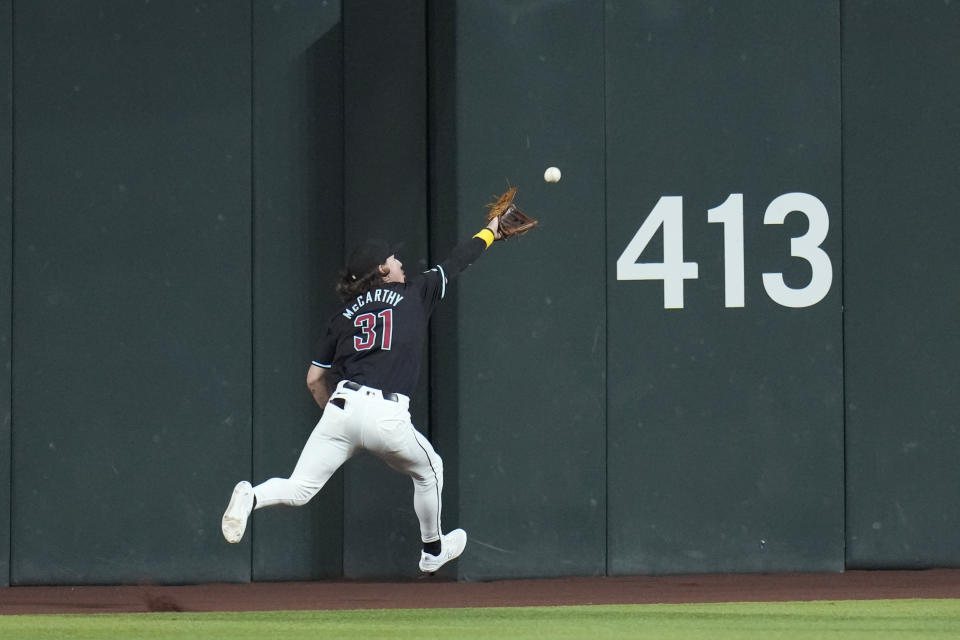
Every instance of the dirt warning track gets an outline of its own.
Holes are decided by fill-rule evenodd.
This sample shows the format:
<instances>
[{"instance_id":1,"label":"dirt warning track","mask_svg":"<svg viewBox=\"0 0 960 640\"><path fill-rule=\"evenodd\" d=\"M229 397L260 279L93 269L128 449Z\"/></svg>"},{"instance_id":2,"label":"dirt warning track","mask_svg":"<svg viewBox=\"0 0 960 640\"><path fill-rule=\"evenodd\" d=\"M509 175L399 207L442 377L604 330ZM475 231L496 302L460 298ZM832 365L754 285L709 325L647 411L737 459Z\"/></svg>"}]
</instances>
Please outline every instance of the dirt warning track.
<instances>
[{"instance_id":1,"label":"dirt warning track","mask_svg":"<svg viewBox=\"0 0 960 640\"><path fill-rule=\"evenodd\" d=\"M586 604L628 604L759 601L791 601L926 598L960 598L960 570L937 569L920 571L851 571L844 573L776 574L765 575L737 574L648 577L587 577L476 582L457 582L435 578L401 582L330 581L235 584L207 584L180 586L19 586L0 588L0 614L49 613L111 613L128 612L316 610L579 605Z\"/></svg>"}]
</instances>

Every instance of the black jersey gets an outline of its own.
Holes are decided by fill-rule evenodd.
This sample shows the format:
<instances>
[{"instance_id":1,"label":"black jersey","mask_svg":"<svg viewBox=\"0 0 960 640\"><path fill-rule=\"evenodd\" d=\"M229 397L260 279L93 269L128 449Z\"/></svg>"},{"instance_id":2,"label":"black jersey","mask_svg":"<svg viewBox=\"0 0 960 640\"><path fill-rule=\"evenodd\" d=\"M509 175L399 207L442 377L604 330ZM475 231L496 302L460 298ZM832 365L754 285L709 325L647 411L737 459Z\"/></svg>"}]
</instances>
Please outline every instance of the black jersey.
<instances>
[{"instance_id":1,"label":"black jersey","mask_svg":"<svg viewBox=\"0 0 960 640\"><path fill-rule=\"evenodd\" d=\"M486 245L482 239L473 238L457 246L446 261L430 270L410 278L404 283L383 283L354 299L346 301L341 309L328 321L315 346L312 364L329 369L335 367L343 378L384 391L411 395L417 383L429 318L436 305L445 295L448 282L482 253Z\"/></svg>"},{"instance_id":2,"label":"black jersey","mask_svg":"<svg viewBox=\"0 0 960 640\"><path fill-rule=\"evenodd\" d=\"M343 378L388 392L410 395L417 382L429 316L438 301L443 297L445 288L443 272L437 268L409 279L406 283L385 283L350 301L328 321L325 334L320 336L315 349L313 364L327 369L336 364Z\"/></svg>"}]
</instances>

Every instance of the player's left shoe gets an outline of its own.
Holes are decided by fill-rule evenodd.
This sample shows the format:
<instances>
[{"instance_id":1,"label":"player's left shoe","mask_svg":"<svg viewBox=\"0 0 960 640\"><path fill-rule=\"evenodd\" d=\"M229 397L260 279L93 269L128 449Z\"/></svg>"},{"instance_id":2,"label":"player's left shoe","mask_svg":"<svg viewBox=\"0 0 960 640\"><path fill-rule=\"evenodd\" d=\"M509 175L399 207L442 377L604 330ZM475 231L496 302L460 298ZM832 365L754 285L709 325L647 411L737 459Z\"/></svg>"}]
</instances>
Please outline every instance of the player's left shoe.
<instances>
[{"instance_id":1,"label":"player's left shoe","mask_svg":"<svg viewBox=\"0 0 960 640\"><path fill-rule=\"evenodd\" d=\"M422 551L419 567L422 572L429 573L434 573L441 567L448 562L455 559L461 555L465 547L467 540L467 533L462 529L455 529L449 533L441 536L441 552L438 557Z\"/></svg>"},{"instance_id":2,"label":"player's left shoe","mask_svg":"<svg viewBox=\"0 0 960 640\"><path fill-rule=\"evenodd\" d=\"M246 481L241 481L235 487L230 501L222 519L222 533L228 543L238 543L242 539L254 502L254 496L253 489L250 483Z\"/></svg>"}]
</instances>

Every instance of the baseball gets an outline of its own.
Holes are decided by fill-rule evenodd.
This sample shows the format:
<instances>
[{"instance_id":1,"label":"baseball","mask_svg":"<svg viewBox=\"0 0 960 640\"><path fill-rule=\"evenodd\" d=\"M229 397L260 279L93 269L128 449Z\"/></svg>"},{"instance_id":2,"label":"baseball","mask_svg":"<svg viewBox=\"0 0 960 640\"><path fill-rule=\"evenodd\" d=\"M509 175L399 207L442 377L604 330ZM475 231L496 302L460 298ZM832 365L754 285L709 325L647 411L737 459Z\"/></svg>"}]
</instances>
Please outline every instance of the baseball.
<instances>
[{"instance_id":1,"label":"baseball","mask_svg":"<svg viewBox=\"0 0 960 640\"><path fill-rule=\"evenodd\" d=\"M560 181L561 177L561 171L556 167L550 167L545 170L544 175L544 180L549 183L555 183Z\"/></svg>"}]
</instances>

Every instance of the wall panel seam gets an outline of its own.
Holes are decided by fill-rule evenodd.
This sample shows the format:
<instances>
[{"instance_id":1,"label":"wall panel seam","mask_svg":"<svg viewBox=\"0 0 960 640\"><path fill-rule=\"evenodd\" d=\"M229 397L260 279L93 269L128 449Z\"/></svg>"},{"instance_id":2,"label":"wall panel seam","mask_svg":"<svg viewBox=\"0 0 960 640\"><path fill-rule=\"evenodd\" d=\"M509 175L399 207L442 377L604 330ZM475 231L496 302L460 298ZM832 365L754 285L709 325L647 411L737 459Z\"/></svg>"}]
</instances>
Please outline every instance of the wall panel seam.
<instances>
[{"instance_id":1,"label":"wall panel seam","mask_svg":"<svg viewBox=\"0 0 960 640\"><path fill-rule=\"evenodd\" d=\"M8 442L8 514L7 524L8 530L7 569L6 584L12 584L13 574L14 543L13 539L14 485L13 459L14 393L14 326L15 312L14 308L15 256L15 155L14 150L16 146L15 111L15 12L15 0L10 1L10 39L9 43L10 61L10 112L8 124L10 130L10 217L9 228L10 252L9 307L10 311L9 324L8 360L10 364L8 398L9 405Z\"/></svg>"},{"instance_id":2,"label":"wall panel seam","mask_svg":"<svg viewBox=\"0 0 960 640\"><path fill-rule=\"evenodd\" d=\"M602 261L601 276L603 280L602 294L603 298L603 335L604 343L602 372L602 384L603 410L602 421L604 482L603 483L603 516L602 556L604 567L604 575L610 575L609 550L609 534L610 528L608 510L609 482L609 368L609 319L608 296L609 284L608 261L607 162L607 37L606 4L600 1L601 21L601 62L602 66L601 83L601 127L602 131L601 150L601 189L603 222L602 231Z\"/></svg>"},{"instance_id":3,"label":"wall panel seam","mask_svg":"<svg viewBox=\"0 0 960 640\"><path fill-rule=\"evenodd\" d=\"M341 26L340 49L340 120L341 134L340 138L341 146L340 152L341 218L341 236L340 245L343 251L344 265L346 261L346 250L348 232L346 211L347 199L346 169L347 153L347 128L346 105L347 98L346 67L347 63L346 54L346 44L348 36L346 20L345 0L340 1L340 22ZM347 477L345 472L341 472L343 480L340 486L340 501L341 507L340 530L341 549L340 566L340 578L346 575L347 532L347 508L346 504L347 486Z\"/></svg>"},{"instance_id":4,"label":"wall panel seam","mask_svg":"<svg viewBox=\"0 0 960 640\"><path fill-rule=\"evenodd\" d=\"M425 206L423 215L425 234L425 244L427 263L425 267L429 268L433 261L433 249L431 241L432 187L432 173L431 100L431 70L430 57L431 53L430 32L431 27L430 14L430 1L426 0L423 4L424 74L424 149L425 165L424 169L425 191ZM435 350L428 324L427 350L424 375L428 381L426 398L421 400L426 409L427 423L427 436L431 438L433 427L435 423L433 412L432 393L432 385L428 383L432 378L432 366Z\"/></svg>"},{"instance_id":5,"label":"wall panel seam","mask_svg":"<svg viewBox=\"0 0 960 640\"><path fill-rule=\"evenodd\" d=\"M847 398L847 360L846 337L847 333L845 300L846 294L846 276L845 223L846 213L844 196L845 192L844 119L844 60L843 56L844 40L843 0L837 0L838 37L839 93L839 103L840 203L840 272L841 294L840 299L841 319L841 346L840 350L841 370L841 386L840 390L841 402L842 444L843 484L841 496L843 501L842 546L844 570L847 566L847 520L848 487Z\"/></svg>"},{"instance_id":6,"label":"wall panel seam","mask_svg":"<svg viewBox=\"0 0 960 640\"><path fill-rule=\"evenodd\" d=\"M248 7L249 27L249 88L250 94L249 135L250 153L249 162L250 216L249 229L250 237L249 280L250 328L250 370L249 374L250 392L249 418L248 423L250 431L250 451L249 466L251 478L255 472L256 431L255 427L256 413L256 397L255 393L256 377L256 249L256 225L255 140L255 51L254 0L250 0ZM251 534L251 542L249 546L249 575L252 582L254 571L254 547Z\"/></svg>"}]
</instances>

